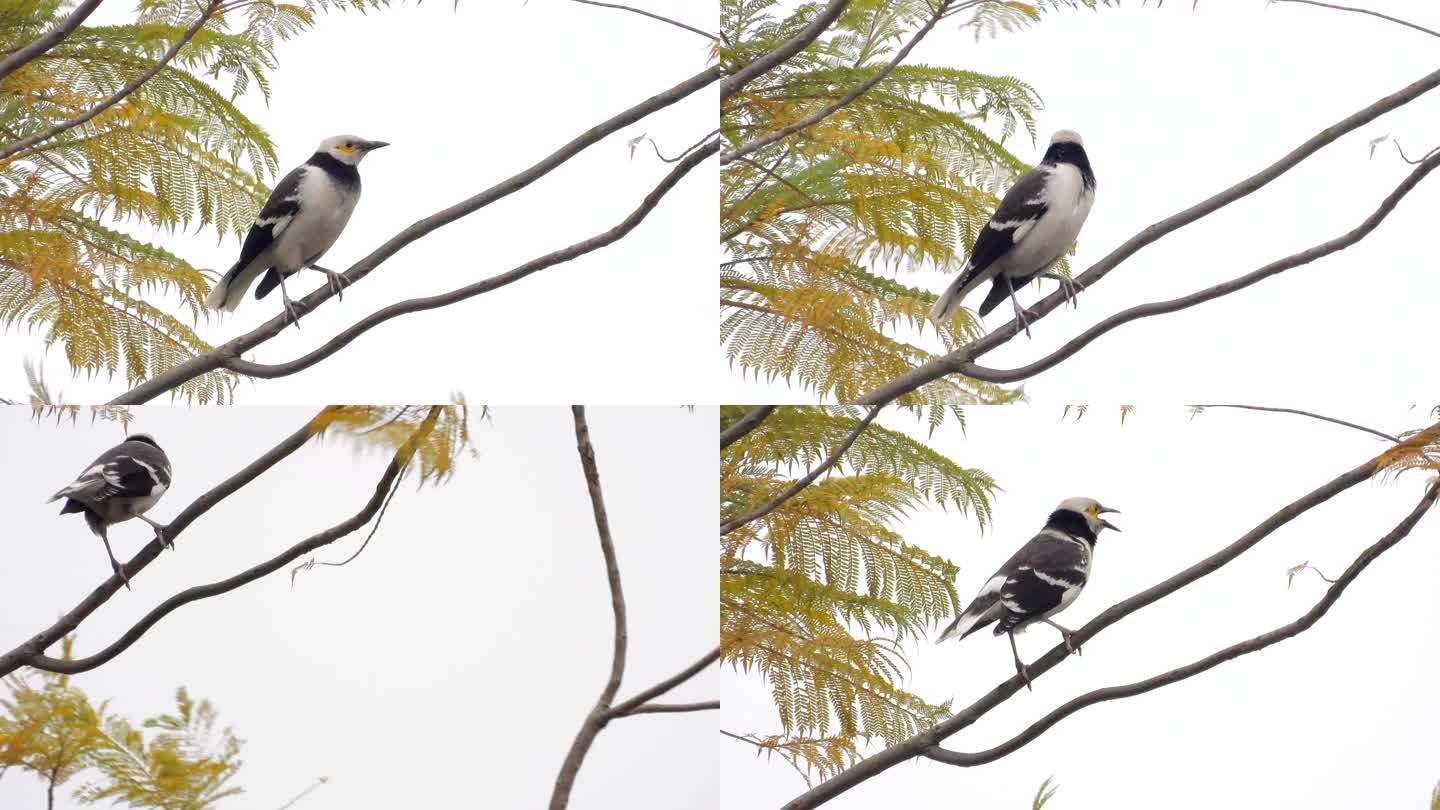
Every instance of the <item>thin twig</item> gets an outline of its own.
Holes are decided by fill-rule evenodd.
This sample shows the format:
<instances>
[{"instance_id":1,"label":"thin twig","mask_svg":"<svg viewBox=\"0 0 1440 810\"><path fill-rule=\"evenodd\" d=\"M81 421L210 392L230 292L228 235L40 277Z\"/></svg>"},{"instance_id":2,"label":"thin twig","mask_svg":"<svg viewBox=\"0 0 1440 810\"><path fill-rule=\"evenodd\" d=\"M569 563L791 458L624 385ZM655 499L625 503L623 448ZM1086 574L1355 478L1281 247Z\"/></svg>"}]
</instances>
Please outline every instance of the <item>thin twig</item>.
<instances>
[{"instance_id":1,"label":"thin twig","mask_svg":"<svg viewBox=\"0 0 1440 810\"><path fill-rule=\"evenodd\" d=\"M721 707L720 700L682 704L671 704L651 703L643 704L627 712L626 716L650 713L678 713L711 710L717 710Z\"/></svg>"},{"instance_id":2,"label":"thin twig","mask_svg":"<svg viewBox=\"0 0 1440 810\"><path fill-rule=\"evenodd\" d=\"M75 118L57 124L41 132L33 134L0 150L0 163L68 130L86 123L126 98L159 73L200 30L218 9L219 0L210 0L199 17L163 55L154 65L101 102Z\"/></svg>"},{"instance_id":3,"label":"thin twig","mask_svg":"<svg viewBox=\"0 0 1440 810\"><path fill-rule=\"evenodd\" d=\"M869 409L865 416L846 437L839 446L811 471L769 502L742 516L722 524L720 530L721 535L727 534L771 512L814 482L817 478L839 461L878 414L881 406L876 406Z\"/></svg>"},{"instance_id":4,"label":"thin twig","mask_svg":"<svg viewBox=\"0 0 1440 810\"><path fill-rule=\"evenodd\" d=\"M719 41L719 36L713 33L709 33L703 30L654 13L624 5L602 2L595 0L571 0L575 2L595 6L628 11L675 26L694 33L713 41Z\"/></svg>"},{"instance_id":5,"label":"thin twig","mask_svg":"<svg viewBox=\"0 0 1440 810\"><path fill-rule=\"evenodd\" d=\"M689 146L673 158L666 157L660 150L657 143L654 138L646 137L657 157L663 162L670 164L678 162L698 148L711 138L720 133L718 128L710 131L701 138Z\"/></svg>"},{"instance_id":6,"label":"thin twig","mask_svg":"<svg viewBox=\"0 0 1440 810\"><path fill-rule=\"evenodd\" d=\"M1399 438L1374 429L1346 421L1301 410L1288 408L1237 404L1197 404L1186 406L1195 409L1224 408L1294 414L1348 427L1370 434L1394 443L1401 442Z\"/></svg>"},{"instance_id":7,"label":"thin twig","mask_svg":"<svg viewBox=\"0 0 1440 810\"><path fill-rule=\"evenodd\" d=\"M719 659L720 649L717 647L677 674L637 694L631 698L615 705L609 710L608 715L613 718L636 712L640 706L655 698L664 694L693 677Z\"/></svg>"},{"instance_id":8,"label":"thin twig","mask_svg":"<svg viewBox=\"0 0 1440 810\"><path fill-rule=\"evenodd\" d=\"M1440 38L1440 32L1395 17L1371 10L1327 3L1316 0L1269 0L1273 3L1296 3L1350 12L1372 16L1392 22Z\"/></svg>"},{"instance_id":9,"label":"thin twig","mask_svg":"<svg viewBox=\"0 0 1440 810\"><path fill-rule=\"evenodd\" d=\"M1437 153L1440 153L1440 146L1434 147L1418 159L1410 159L1405 153L1397 139L1393 142L1402 160L1408 164L1413 165L1417 165Z\"/></svg>"},{"instance_id":10,"label":"thin twig","mask_svg":"<svg viewBox=\"0 0 1440 810\"><path fill-rule=\"evenodd\" d=\"M1315 625L1339 599L1349 585L1379 556L1405 538L1435 502L1437 491L1433 483L1426 490L1416 507L1390 532L1359 555L1339 578L1330 581L1332 585L1315 605L1298 619L1275 629L1229 646L1189 664L1135 683L1098 689L1072 699L1049 713L1006 742L987 750L975 753L952 752L936 745L922 750L922 756L952 765L967 767L992 762L1010 754L1037 738L1064 718L1085 707L1108 701L1136 696L1192 677L1230 660L1259 651L1304 632Z\"/></svg>"}]
</instances>

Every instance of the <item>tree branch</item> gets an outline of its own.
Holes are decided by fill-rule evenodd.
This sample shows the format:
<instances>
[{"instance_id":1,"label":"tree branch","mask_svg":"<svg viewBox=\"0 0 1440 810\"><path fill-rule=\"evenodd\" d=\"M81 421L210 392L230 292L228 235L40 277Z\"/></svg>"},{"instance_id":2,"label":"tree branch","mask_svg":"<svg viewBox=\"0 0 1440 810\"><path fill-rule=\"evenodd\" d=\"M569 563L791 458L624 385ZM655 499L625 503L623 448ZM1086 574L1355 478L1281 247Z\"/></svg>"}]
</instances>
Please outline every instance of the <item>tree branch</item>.
<instances>
[{"instance_id":1,"label":"tree branch","mask_svg":"<svg viewBox=\"0 0 1440 810\"><path fill-rule=\"evenodd\" d=\"M975 5L983 0L970 0L962 3L954 9L948 9L952 0L941 0L929 19L897 53L892 60L840 99L802 120L759 137L721 155L721 166L726 165L784 138L797 133L823 120L851 103L892 73L917 45L938 23L948 11L956 11Z\"/></svg>"},{"instance_id":2,"label":"tree branch","mask_svg":"<svg viewBox=\"0 0 1440 810\"><path fill-rule=\"evenodd\" d=\"M604 232L527 262L509 271L442 294L403 301L384 307L343 330L319 348L291 361L274 364L262 364L233 357L223 360L223 367L250 377L268 379L291 375L316 364L334 354L374 327L401 315L448 306L508 285L536 272L574 259L619 241L637 227L685 175L718 151L718 140L696 151L677 164L628 216L618 224ZM328 284L320 290L329 292Z\"/></svg>"},{"instance_id":3,"label":"tree branch","mask_svg":"<svg viewBox=\"0 0 1440 810\"><path fill-rule=\"evenodd\" d=\"M949 764L968 767L987 763L1007 756L1038 737L1061 720L1079 710L1095 704L1139 695L1197 675L1229 660L1258 651L1299 634L1316 624L1338 600L1348 586L1379 556L1405 538L1436 501L1437 489L1432 482L1414 509L1390 532L1360 554L1311 609L1293 622L1227 647L1189 664L1132 684L1097 689L1068 701L999 746L977 753L952 752L932 745L921 752L925 757Z\"/></svg>"},{"instance_id":4,"label":"tree branch","mask_svg":"<svg viewBox=\"0 0 1440 810\"><path fill-rule=\"evenodd\" d=\"M1088 288L1142 248L1262 188L1320 149L1344 135L1409 102L1440 85L1440 69L1326 128L1263 170L1193 206L1147 227L1115 249L1075 279ZM950 373L960 372L986 353L1006 343L1022 331L1021 325L1013 319L999 328L947 355L929 362L865 394L857 403L864 405L886 404ZM1029 307L1028 318L1032 324L1060 306L1066 299L1058 290Z\"/></svg>"},{"instance_id":5,"label":"tree branch","mask_svg":"<svg viewBox=\"0 0 1440 810\"><path fill-rule=\"evenodd\" d=\"M723 536L773 511L786 501L798 494L834 465L853 444L879 413L881 406L874 406L846 437L839 446L811 471L769 502L742 516L722 524L719 532Z\"/></svg>"},{"instance_id":6,"label":"tree branch","mask_svg":"<svg viewBox=\"0 0 1440 810\"><path fill-rule=\"evenodd\" d=\"M347 286L356 282L405 247L436 230L528 186L590 146L622 128L675 103L719 79L719 67L712 67L594 126L531 167L474 196L410 225L342 273ZM108 404L142 404L210 371L237 366L250 367L241 355L277 336L289 323L283 312L248 333L182 363L134 387ZM398 304L379 312L352 328L350 339L364 330L403 311L416 311L446 305L448 296L460 300L503 286L541 268L524 265L509 272L444 295ZM334 295L330 285L324 285L294 303L303 316ZM324 346L310 355L312 363L329 355ZM274 376L282 376L281 367L252 365L258 370L274 369ZM536 262L558 256L554 253ZM550 263L567 260L561 256Z\"/></svg>"},{"instance_id":7,"label":"tree branch","mask_svg":"<svg viewBox=\"0 0 1440 810\"><path fill-rule=\"evenodd\" d=\"M1080 646L1108 627L1143 608L1218 570L1300 515L1357 485L1372 478L1386 455L1380 454L1340 475L1280 509L1250 531L1222 549L1154 586L1110 607L1072 634L1070 643ZM799 810L816 807L888 769L917 756L968 726L1026 686L1024 680L1017 673L968 706L930 729L870 756L784 805L783 810ZM1027 667L1032 681L1069 657L1065 644L1061 642ZM1439 421L1427 429L1440 428Z\"/></svg>"},{"instance_id":8,"label":"tree branch","mask_svg":"<svg viewBox=\"0 0 1440 810\"><path fill-rule=\"evenodd\" d=\"M694 33L713 41L719 41L718 35L707 32L703 30L654 13L628 6L594 0L571 0L575 2L595 6L614 9L624 10L666 23Z\"/></svg>"},{"instance_id":9,"label":"tree branch","mask_svg":"<svg viewBox=\"0 0 1440 810\"><path fill-rule=\"evenodd\" d=\"M607 712L610 718L620 717L640 712L642 706L649 705L647 702L666 693L693 677L719 659L720 651L719 646L679 673L639 693L633 697L614 706Z\"/></svg>"},{"instance_id":10,"label":"tree branch","mask_svg":"<svg viewBox=\"0 0 1440 810\"><path fill-rule=\"evenodd\" d=\"M774 412L777 406L773 405L761 405L753 408L733 424L721 432L720 444L722 450L742 438L754 429Z\"/></svg>"},{"instance_id":11,"label":"tree branch","mask_svg":"<svg viewBox=\"0 0 1440 810\"><path fill-rule=\"evenodd\" d=\"M318 415L250 464L195 500L166 526L166 538L172 542L196 519L305 445L317 431ZM111 598L124 585L119 575L112 574L74 608L62 616L52 625L8 652L0 655L0 677L10 674L33 659L74 630L97 609ZM131 580L158 557L162 548L159 539L153 539L121 568ZM323 416L330 407L320 412Z\"/></svg>"},{"instance_id":12,"label":"tree branch","mask_svg":"<svg viewBox=\"0 0 1440 810\"><path fill-rule=\"evenodd\" d=\"M1074 354L1099 337L1123 324L1148 317L1175 312L1228 295L1285 271L1299 267L1352 246L1370 234L1420 181L1440 164L1440 152L1420 164L1386 197L1374 212L1353 229L1332 239L1268 264L1250 273L1197 292L1167 301L1139 305L1112 315L1081 333L1051 353L1027 365L1011 369L993 369L966 362L956 371L971 378L997 383L1025 380L1053 367Z\"/></svg>"},{"instance_id":13,"label":"tree branch","mask_svg":"<svg viewBox=\"0 0 1440 810\"><path fill-rule=\"evenodd\" d=\"M171 597L154 608L113 643L99 652L83 658L59 659L43 655L32 656L26 663L34 668L56 673L71 674L92 670L111 660L130 647L163 618L184 605L230 592L281 569L300 557L350 534L366 525L379 511L392 487L410 461L419 445L433 429L443 408L437 405L431 407L426 417L407 441L397 450L366 504L355 514L336 525L292 546L284 552L236 575L221 581L189 588Z\"/></svg>"},{"instance_id":14,"label":"tree branch","mask_svg":"<svg viewBox=\"0 0 1440 810\"><path fill-rule=\"evenodd\" d=\"M67 38L96 10L103 0L84 0L64 19L54 28L39 38L10 54L0 61L0 80L52 49Z\"/></svg>"},{"instance_id":15,"label":"tree branch","mask_svg":"<svg viewBox=\"0 0 1440 810\"><path fill-rule=\"evenodd\" d=\"M817 14L811 22L794 37L775 49L766 53L742 67L721 82L721 102L728 100L756 78L799 53L815 40L839 18L849 4L850 0L830 0L829 4Z\"/></svg>"},{"instance_id":16,"label":"tree branch","mask_svg":"<svg viewBox=\"0 0 1440 810\"><path fill-rule=\"evenodd\" d=\"M1367 15L1386 20L1433 36L1440 37L1440 32L1409 22L1405 20L1367 9L1344 6L1310 0L1269 0L1273 3L1297 3Z\"/></svg>"},{"instance_id":17,"label":"tree branch","mask_svg":"<svg viewBox=\"0 0 1440 810\"><path fill-rule=\"evenodd\" d=\"M1288 408L1237 404L1198 404L1187 406L1196 409L1224 408L1283 413L1298 415L1355 429L1398 444L1402 439L1371 428L1335 418L1300 410Z\"/></svg>"},{"instance_id":18,"label":"tree branch","mask_svg":"<svg viewBox=\"0 0 1440 810\"><path fill-rule=\"evenodd\" d=\"M41 132L33 134L0 150L0 163L34 146L68 130L86 123L124 99L159 73L200 30L219 8L220 0L211 0L204 8L200 16L162 56L155 64L100 103L75 118L55 125Z\"/></svg>"},{"instance_id":19,"label":"tree branch","mask_svg":"<svg viewBox=\"0 0 1440 810\"><path fill-rule=\"evenodd\" d=\"M601 695L583 723L562 766L549 804L550 810L565 810L572 788L582 762L597 735L607 722L613 699L619 688L625 666L628 636L625 604L617 560L611 535L593 447L583 406L571 406L578 451L588 490L606 569L614 618L614 634L611 671Z\"/></svg>"},{"instance_id":20,"label":"tree branch","mask_svg":"<svg viewBox=\"0 0 1440 810\"><path fill-rule=\"evenodd\" d=\"M683 704L644 704L627 712L627 716L648 713L675 713L711 710L718 710L720 706L720 700Z\"/></svg>"}]
</instances>

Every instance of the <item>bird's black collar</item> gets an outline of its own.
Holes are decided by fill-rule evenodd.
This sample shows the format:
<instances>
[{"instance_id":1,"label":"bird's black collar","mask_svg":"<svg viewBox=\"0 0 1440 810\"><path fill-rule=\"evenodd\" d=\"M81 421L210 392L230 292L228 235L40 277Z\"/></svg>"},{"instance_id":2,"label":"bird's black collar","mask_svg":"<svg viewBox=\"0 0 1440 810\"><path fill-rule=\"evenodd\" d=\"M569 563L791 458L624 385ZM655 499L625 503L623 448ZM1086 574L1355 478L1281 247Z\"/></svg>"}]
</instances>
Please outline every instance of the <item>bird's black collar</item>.
<instances>
[{"instance_id":1,"label":"bird's black collar","mask_svg":"<svg viewBox=\"0 0 1440 810\"><path fill-rule=\"evenodd\" d=\"M329 175L340 185L348 189L358 189L360 185L360 178L357 167L339 161L327 153L317 152L311 156L307 163L324 171Z\"/></svg>"},{"instance_id":2,"label":"bird's black collar","mask_svg":"<svg viewBox=\"0 0 1440 810\"><path fill-rule=\"evenodd\" d=\"M1082 539L1090 545L1094 545L1097 539L1084 515L1067 509L1061 509L1051 513L1047 520L1045 528L1054 529Z\"/></svg>"},{"instance_id":3,"label":"bird's black collar","mask_svg":"<svg viewBox=\"0 0 1440 810\"><path fill-rule=\"evenodd\" d=\"M159 449L158 443L152 438L146 435L138 434L126 436L126 441L148 444Z\"/></svg>"},{"instance_id":4,"label":"bird's black collar","mask_svg":"<svg viewBox=\"0 0 1440 810\"><path fill-rule=\"evenodd\" d=\"M1093 190L1096 185L1096 179L1083 146L1072 142L1058 142L1050 145L1041 162L1046 164L1057 165L1061 163L1068 163L1074 165L1081 173L1084 189Z\"/></svg>"}]
</instances>

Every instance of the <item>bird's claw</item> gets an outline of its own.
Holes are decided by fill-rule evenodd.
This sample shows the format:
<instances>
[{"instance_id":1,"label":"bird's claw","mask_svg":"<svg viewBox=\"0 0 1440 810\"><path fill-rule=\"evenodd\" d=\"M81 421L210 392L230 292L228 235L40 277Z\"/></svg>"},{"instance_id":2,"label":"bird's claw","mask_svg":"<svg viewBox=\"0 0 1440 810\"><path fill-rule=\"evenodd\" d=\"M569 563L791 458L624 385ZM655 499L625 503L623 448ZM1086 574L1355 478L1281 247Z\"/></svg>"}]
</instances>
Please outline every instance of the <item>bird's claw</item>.
<instances>
[{"instance_id":1,"label":"bird's claw","mask_svg":"<svg viewBox=\"0 0 1440 810\"><path fill-rule=\"evenodd\" d=\"M125 573L122 565L117 561L112 559L112 569L122 582L127 590L131 589L130 581L128 577Z\"/></svg>"},{"instance_id":2,"label":"bird's claw","mask_svg":"<svg viewBox=\"0 0 1440 810\"><path fill-rule=\"evenodd\" d=\"M1017 661L1017 671L1024 682L1027 689L1033 693L1033 685L1030 677L1028 673L1028 667L1022 663Z\"/></svg>"},{"instance_id":3,"label":"bird's claw","mask_svg":"<svg viewBox=\"0 0 1440 810\"><path fill-rule=\"evenodd\" d=\"M301 327L299 323L300 317L298 311L292 302L288 298L284 300L285 317L287 322L293 324L297 330Z\"/></svg>"},{"instance_id":4,"label":"bird's claw","mask_svg":"<svg viewBox=\"0 0 1440 810\"><path fill-rule=\"evenodd\" d=\"M1081 655L1082 653L1081 647L1073 643L1072 638L1073 633L1068 631L1062 631L1062 635L1068 654Z\"/></svg>"},{"instance_id":5,"label":"bird's claw","mask_svg":"<svg viewBox=\"0 0 1440 810\"><path fill-rule=\"evenodd\" d=\"M338 300L343 301L343 290L349 283L342 274L336 271L316 267L327 275L330 288L335 294Z\"/></svg>"},{"instance_id":6,"label":"bird's claw","mask_svg":"<svg viewBox=\"0 0 1440 810\"><path fill-rule=\"evenodd\" d=\"M175 548L174 541L167 536L165 529L169 527L154 526L155 538L161 542L162 547L173 551Z\"/></svg>"}]
</instances>

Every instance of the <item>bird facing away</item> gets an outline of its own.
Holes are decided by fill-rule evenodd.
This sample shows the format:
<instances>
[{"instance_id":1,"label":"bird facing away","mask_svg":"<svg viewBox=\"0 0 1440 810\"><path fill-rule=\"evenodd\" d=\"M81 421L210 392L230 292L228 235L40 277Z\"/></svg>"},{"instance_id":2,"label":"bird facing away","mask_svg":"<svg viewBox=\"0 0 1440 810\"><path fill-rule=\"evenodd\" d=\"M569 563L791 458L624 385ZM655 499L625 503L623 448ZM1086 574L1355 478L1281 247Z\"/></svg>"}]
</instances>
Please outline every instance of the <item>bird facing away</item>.
<instances>
[{"instance_id":1,"label":"bird facing away","mask_svg":"<svg viewBox=\"0 0 1440 810\"><path fill-rule=\"evenodd\" d=\"M60 514L83 512L90 529L103 540L114 571L129 588L129 582L108 541L107 530L109 526L134 518L139 518L152 526L162 543L167 543L163 526L143 515L156 504L171 483L172 467L167 455L149 434L138 433L127 436L124 442L102 453L70 484L53 495L48 501L66 500Z\"/></svg>"},{"instance_id":2,"label":"bird facing away","mask_svg":"<svg viewBox=\"0 0 1440 810\"><path fill-rule=\"evenodd\" d=\"M946 628L937 640L937 644L952 638L961 639L994 622L994 635L1008 634L1017 671L1030 688L1029 672L1019 658L1013 634L1036 622L1048 624L1060 631L1070 652L1080 652L1071 642L1072 632L1051 621L1049 617L1069 606L1084 587L1088 579L1097 536L1103 528L1120 531L1099 515L1118 512L1088 498L1068 498L1059 504L1039 533L1015 553L988 581L968 607Z\"/></svg>"},{"instance_id":3,"label":"bird facing away","mask_svg":"<svg viewBox=\"0 0 1440 810\"><path fill-rule=\"evenodd\" d=\"M324 139L309 159L286 175L276 186L244 240L239 260L224 274L206 299L206 305L212 309L234 311L255 279L264 273L255 295L258 300L280 285L286 316L298 325L298 317L285 286L285 278L314 265L339 238L360 198L361 184L357 166L370 151L389 145L380 141L369 141L349 134ZM343 291L343 278L336 272L316 267L327 275L331 286L339 296Z\"/></svg>"},{"instance_id":4,"label":"bird facing away","mask_svg":"<svg viewBox=\"0 0 1440 810\"><path fill-rule=\"evenodd\" d=\"M1028 323L1015 297L1014 291L1040 276L1058 280L1073 303L1077 288L1071 280L1050 270L1071 249L1094 203L1096 180L1079 134L1068 129L1055 132L1040 164L1011 187L978 236L966 266L931 308L931 319L937 323L947 322L970 292L989 280L993 285L977 312L983 317L1008 296L1014 306L1016 316L1029 334Z\"/></svg>"}]
</instances>

